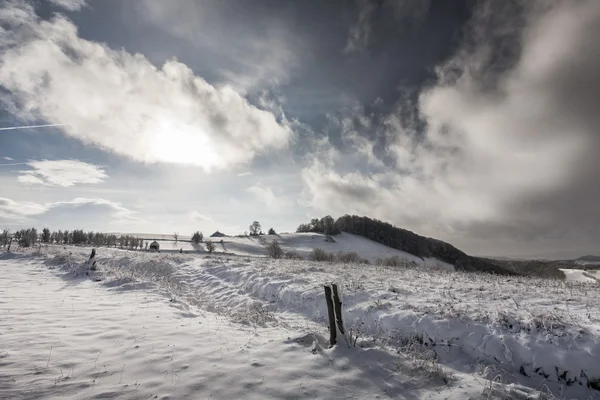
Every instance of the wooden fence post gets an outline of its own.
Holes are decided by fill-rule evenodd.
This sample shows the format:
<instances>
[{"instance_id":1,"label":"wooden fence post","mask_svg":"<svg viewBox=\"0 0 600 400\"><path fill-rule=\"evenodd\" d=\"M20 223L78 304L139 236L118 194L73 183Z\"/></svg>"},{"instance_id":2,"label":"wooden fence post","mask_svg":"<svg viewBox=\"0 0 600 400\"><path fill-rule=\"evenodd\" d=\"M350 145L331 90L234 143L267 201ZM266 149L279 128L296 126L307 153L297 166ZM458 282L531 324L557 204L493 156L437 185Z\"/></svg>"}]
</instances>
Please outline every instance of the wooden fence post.
<instances>
[{"instance_id":1,"label":"wooden fence post","mask_svg":"<svg viewBox=\"0 0 600 400\"><path fill-rule=\"evenodd\" d=\"M93 248L89 259L88 262L89 267L90 265L90 270L95 271L97 268L95 257L96 255L96 250L97 249Z\"/></svg>"},{"instance_id":2,"label":"wooden fence post","mask_svg":"<svg viewBox=\"0 0 600 400\"><path fill-rule=\"evenodd\" d=\"M327 304L329 321L330 339L330 347L334 346L337 343L336 338L337 335L336 322L334 307L332 296L332 289L329 285L325 285L324 287L326 303Z\"/></svg>"},{"instance_id":3,"label":"wooden fence post","mask_svg":"<svg viewBox=\"0 0 600 400\"><path fill-rule=\"evenodd\" d=\"M333 295L334 309L338 328L341 334L345 335L345 331L343 322L342 313L342 303L339 296L338 288L337 284L332 284Z\"/></svg>"}]
</instances>

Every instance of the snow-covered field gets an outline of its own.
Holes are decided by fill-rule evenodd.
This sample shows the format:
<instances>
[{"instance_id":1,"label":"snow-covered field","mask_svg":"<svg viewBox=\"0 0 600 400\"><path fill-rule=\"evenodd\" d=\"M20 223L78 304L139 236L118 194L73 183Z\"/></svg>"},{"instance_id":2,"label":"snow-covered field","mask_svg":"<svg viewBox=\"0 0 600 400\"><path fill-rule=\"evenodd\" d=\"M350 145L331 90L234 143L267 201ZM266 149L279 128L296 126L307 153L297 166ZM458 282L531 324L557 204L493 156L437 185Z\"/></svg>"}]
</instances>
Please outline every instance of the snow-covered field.
<instances>
[{"instance_id":1,"label":"snow-covered field","mask_svg":"<svg viewBox=\"0 0 600 400\"><path fill-rule=\"evenodd\" d=\"M578 282L585 282L589 283L600 282L600 270L589 270L589 271L578 269L560 269L565 273L567 281Z\"/></svg>"},{"instance_id":2,"label":"snow-covered field","mask_svg":"<svg viewBox=\"0 0 600 400\"><path fill-rule=\"evenodd\" d=\"M560 281L460 273L422 263L413 268L394 268L371 265L345 265L244 256L131 252L115 249L98 248L98 271L90 272L85 264L90 249L52 246L24 254L0 255L0 398L32 399L41 398L238 399L300 398L361 399L383 398L420 399L538 398L541 393L553 393L541 398L600 398L600 294L598 282ZM338 282L343 289L344 319L350 337L329 350L323 283ZM297 244L288 244L281 242L298 252L310 250ZM359 251L354 247L338 251Z\"/></svg>"},{"instance_id":3,"label":"snow-covered field","mask_svg":"<svg viewBox=\"0 0 600 400\"><path fill-rule=\"evenodd\" d=\"M373 262L380 258L398 257L421 265L425 264L430 266L443 267L453 269L451 265L435 259L422 259L411 254L391 248L360 236L344 232L333 237L333 242L327 241L325 235L317 233L284 233L276 235L266 235L255 237L237 237L205 238L205 240L212 240L216 246L215 252L247 256L267 257L267 252L265 246L276 239L285 252L292 252L305 258L309 256L313 249L318 248L332 254L356 252L363 258ZM152 237L162 239L159 243L162 252L175 252L181 249L185 252L194 252L205 253L205 248L203 242L197 245L184 240L174 241L167 235L143 235L139 238Z\"/></svg>"}]
</instances>

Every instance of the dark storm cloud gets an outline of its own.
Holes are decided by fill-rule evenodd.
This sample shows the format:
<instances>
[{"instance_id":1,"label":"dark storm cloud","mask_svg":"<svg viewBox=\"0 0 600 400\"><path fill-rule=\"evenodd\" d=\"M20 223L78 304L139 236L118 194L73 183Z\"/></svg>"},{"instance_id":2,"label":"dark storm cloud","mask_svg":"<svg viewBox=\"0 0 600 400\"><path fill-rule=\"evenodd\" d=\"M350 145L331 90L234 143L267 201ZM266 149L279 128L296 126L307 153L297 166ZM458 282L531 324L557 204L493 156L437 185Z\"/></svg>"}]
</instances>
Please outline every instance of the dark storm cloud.
<instances>
[{"instance_id":1,"label":"dark storm cloud","mask_svg":"<svg viewBox=\"0 0 600 400\"><path fill-rule=\"evenodd\" d=\"M486 1L479 4L464 32L461 45L451 57L437 68L437 83L423 86L417 103L398 102L384 124L371 123L382 118L365 115L372 122L353 124L375 133L364 137L386 138L385 148L396 160L395 168L386 167L374 172L343 173L334 163L315 163L304 175L314 207L328 209L328 204L350 207L433 236L440 236L479 254L530 254L577 248L592 250L600 241L600 181L596 173L600 168L600 125L597 110L600 103L600 47L595 40L600 34L600 4L594 1L571 2L512 2ZM372 187L374 196L352 195L356 182ZM348 186L349 190L339 190L336 200L322 196L327 187ZM376 148L376 139L367 144L356 144L355 151ZM361 111L340 117L355 121L361 119ZM406 117L416 106L420 123Z\"/></svg>"},{"instance_id":2,"label":"dark storm cloud","mask_svg":"<svg viewBox=\"0 0 600 400\"><path fill-rule=\"evenodd\" d=\"M469 15L463 1L450 3L442 2L428 6L428 1L404 0L387 0L383 2L338 0L322 1L283 2L272 0L258 0L250 3L240 0L205 1L183 0L173 4L157 0L141 0L133 3L141 13L138 17L186 42L186 46L174 49L176 56L191 63L194 70L201 70L203 65L210 64L210 69L220 71L218 81L230 84L253 95L265 89L279 91L286 113L313 125L324 122L323 114L356 101L362 104L370 104L380 97L389 108L396 99L400 88L407 85L419 87L423 80L435 77L433 67L450 54L453 34ZM355 54L344 53L351 33L366 8L372 7L374 11L364 22L370 33L370 40L361 46L365 51Z\"/></svg>"},{"instance_id":3,"label":"dark storm cloud","mask_svg":"<svg viewBox=\"0 0 600 400\"><path fill-rule=\"evenodd\" d=\"M430 2L429 0L355 0L355 4L357 8L357 20L349 29L347 41L344 52L348 54L366 51L369 46L375 38L388 35L399 29L392 29L393 26L404 28L411 28L422 22L428 13ZM391 21L394 25L389 25Z\"/></svg>"}]
</instances>

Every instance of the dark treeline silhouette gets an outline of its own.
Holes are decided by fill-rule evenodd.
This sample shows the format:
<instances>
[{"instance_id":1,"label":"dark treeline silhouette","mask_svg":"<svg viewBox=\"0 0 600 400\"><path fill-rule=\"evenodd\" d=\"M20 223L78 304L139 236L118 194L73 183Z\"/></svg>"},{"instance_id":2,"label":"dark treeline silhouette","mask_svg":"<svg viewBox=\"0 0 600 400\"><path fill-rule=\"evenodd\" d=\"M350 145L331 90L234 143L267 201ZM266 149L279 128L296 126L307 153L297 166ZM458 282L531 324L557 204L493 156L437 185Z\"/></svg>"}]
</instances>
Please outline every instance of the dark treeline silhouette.
<instances>
[{"instance_id":1,"label":"dark treeline silhouette","mask_svg":"<svg viewBox=\"0 0 600 400\"><path fill-rule=\"evenodd\" d=\"M470 256L448 243L432 238L422 236L408 230L396 227L388 223L374 219L352 215L345 215L335 220L330 215L320 219L313 219L307 224L302 224L298 227L297 232L315 232L333 235L342 232L346 232L362 236L392 248L407 252L421 258L431 257L452 264L459 270L487 272L505 275L517 275L518 273L488 260Z\"/></svg>"},{"instance_id":2,"label":"dark treeline silhouette","mask_svg":"<svg viewBox=\"0 0 600 400\"><path fill-rule=\"evenodd\" d=\"M326 216L320 219L316 218L311 220L309 224L302 224L297 228L296 232L302 232L306 233L307 232L322 233L328 235L332 235L339 234L341 231L334 220L331 216Z\"/></svg>"},{"instance_id":3,"label":"dark treeline silhouette","mask_svg":"<svg viewBox=\"0 0 600 400\"><path fill-rule=\"evenodd\" d=\"M80 229L71 231L66 230L51 231L45 227L39 235L36 228L20 229L12 235L6 228L0 236L0 241L5 247L10 237L14 238L20 247L31 247L38 243L55 244L89 245L115 247L134 249L142 248L144 240L131 235L118 235L92 231L86 232Z\"/></svg>"}]
</instances>

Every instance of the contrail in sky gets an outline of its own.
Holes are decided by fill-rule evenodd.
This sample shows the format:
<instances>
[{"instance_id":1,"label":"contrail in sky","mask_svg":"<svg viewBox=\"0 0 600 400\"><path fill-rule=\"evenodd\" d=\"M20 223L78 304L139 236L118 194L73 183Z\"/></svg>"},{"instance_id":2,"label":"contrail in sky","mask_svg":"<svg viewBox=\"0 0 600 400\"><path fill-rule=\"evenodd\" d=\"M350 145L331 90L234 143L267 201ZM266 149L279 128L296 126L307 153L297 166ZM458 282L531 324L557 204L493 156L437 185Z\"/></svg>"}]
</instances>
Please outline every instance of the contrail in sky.
<instances>
[{"instance_id":1,"label":"contrail in sky","mask_svg":"<svg viewBox=\"0 0 600 400\"><path fill-rule=\"evenodd\" d=\"M44 125L34 125L22 126L4 127L0 127L0 131L13 130L24 129L39 128L50 127L54 127L67 126L67 124L46 124Z\"/></svg>"}]
</instances>

